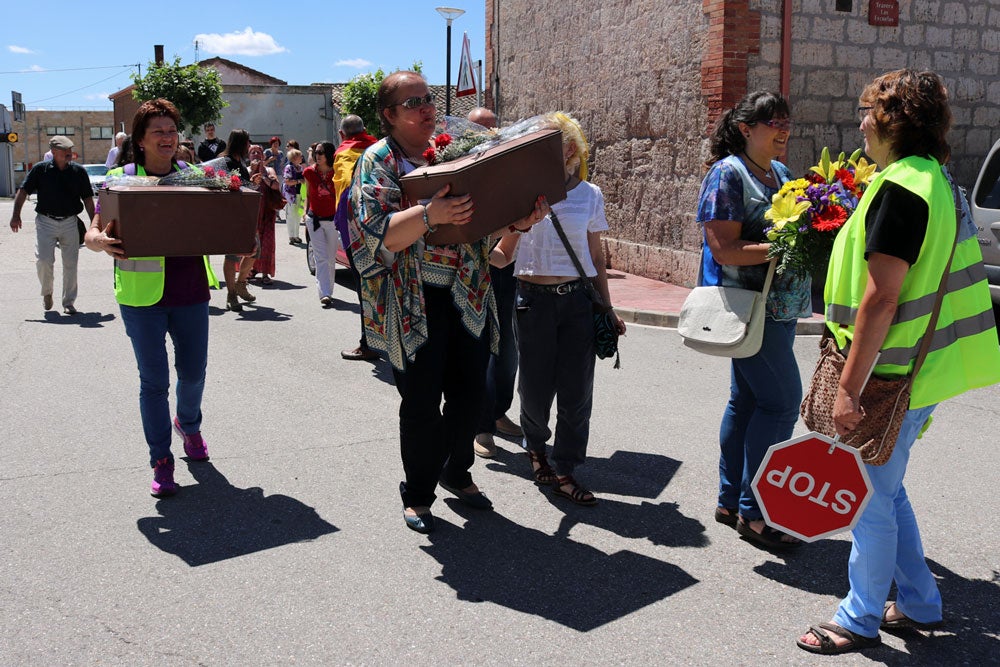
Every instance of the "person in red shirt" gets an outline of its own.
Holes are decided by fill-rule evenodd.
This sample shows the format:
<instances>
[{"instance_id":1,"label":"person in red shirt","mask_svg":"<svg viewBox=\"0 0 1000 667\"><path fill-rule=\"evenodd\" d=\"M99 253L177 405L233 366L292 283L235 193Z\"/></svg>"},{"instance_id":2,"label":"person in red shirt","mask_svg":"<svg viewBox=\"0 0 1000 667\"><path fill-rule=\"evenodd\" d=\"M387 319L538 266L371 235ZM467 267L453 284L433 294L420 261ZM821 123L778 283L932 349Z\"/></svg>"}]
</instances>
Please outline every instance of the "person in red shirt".
<instances>
[{"instance_id":1,"label":"person in red shirt","mask_svg":"<svg viewBox=\"0 0 1000 667\"><path fill-rule=\"evenodd\" d=\"M332 142L324 141L317 145L314 152L315 164L308 167L303 171L303 176L307 183L307 225L309 225L311 243L315 260L317 285L320 301L323 307L330 307L333 303L332 295L336 265L335 259L340 240L334 221L337 203L333 164L336 147Z\"/></svg>"}]
</instances>

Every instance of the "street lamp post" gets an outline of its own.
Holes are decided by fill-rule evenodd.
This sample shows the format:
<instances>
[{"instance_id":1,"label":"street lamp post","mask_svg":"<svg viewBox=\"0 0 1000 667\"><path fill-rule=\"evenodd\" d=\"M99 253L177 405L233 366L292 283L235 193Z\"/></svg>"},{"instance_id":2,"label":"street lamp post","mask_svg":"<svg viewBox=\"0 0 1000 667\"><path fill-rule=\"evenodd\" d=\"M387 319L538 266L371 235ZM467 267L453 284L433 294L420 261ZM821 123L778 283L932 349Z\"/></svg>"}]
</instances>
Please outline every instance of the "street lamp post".
<instances>
[{"instance_id":1,"label":"street lamp post","mask_svg":"<svg viewBox=\"0 0 1000 667\"><path fill-rule=\"evenodd\" d=\"M450 115L451 96L450 87L451 41L451 29L452 21L466 12L461 9L449 7L437 7L436 10L446 21L447 25L446 34L446 103L445 116Z\"/></svg>"}]
</instances>

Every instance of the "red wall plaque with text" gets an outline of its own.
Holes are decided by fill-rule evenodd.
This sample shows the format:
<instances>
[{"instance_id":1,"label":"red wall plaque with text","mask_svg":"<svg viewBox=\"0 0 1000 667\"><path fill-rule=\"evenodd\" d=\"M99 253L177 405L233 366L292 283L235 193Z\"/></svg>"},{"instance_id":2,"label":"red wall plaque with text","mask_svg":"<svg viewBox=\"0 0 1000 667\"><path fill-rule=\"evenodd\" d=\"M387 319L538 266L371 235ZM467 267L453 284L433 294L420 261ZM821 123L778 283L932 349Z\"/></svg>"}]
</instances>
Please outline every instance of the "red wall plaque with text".
<instances>
[{"instance_id":1,"label":"red wall plaque with text","mask_svg":"<svg viewBox=\"0 0 1000 667\"><path fill-rule=\"evenodd\" d=\"M899 22L899 4L897 0L870 0L868 18L870 25L896 27Z\"/></svg>"}]
</instances>

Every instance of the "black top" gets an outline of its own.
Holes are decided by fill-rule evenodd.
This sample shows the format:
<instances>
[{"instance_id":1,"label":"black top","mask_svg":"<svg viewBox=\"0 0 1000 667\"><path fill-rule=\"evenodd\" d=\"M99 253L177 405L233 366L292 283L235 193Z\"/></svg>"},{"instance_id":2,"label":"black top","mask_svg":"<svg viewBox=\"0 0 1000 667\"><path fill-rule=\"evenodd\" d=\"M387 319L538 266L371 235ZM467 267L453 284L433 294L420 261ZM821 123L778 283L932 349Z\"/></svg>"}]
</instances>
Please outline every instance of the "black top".
<instances>
[{"instance_id":1,"label":"black top","mask_svg":"<svg viewBox=\"0 0 1000 667\"><path fill-rule=\"evenodd\" d=\"M210 140L206 139L200 143L197 150L197 154L200 161L205 162L219 157L226 147L226 142L217 137Z\"/></svg>"},{"instance_id":2,"label":"black top","mask_svg":"<svg viewBox=\"0 0 1000 667\"><path fill-rule=\"evenodd\" d=\"M54 162L44 161L34 165L20 187L28 194L37 194L36 213L60 218L78 215L84 209L83 200L93 198L93 190L86 170L80 165L71 161L65 169L60 170Z\"/></svg>"},{"instance_id":3,"label":"black top","mask_svg":"<svg viewBox=\"0 0 1000 667\"><path fill-rule=\"evenodd\" d=\"M927 231L929 212L928 206L922 198L896 183L886 182L879 190L866 213L866 239L865 260L873 251L902 259L912 266L916 262Z\"/></svg>"}]
</instances>

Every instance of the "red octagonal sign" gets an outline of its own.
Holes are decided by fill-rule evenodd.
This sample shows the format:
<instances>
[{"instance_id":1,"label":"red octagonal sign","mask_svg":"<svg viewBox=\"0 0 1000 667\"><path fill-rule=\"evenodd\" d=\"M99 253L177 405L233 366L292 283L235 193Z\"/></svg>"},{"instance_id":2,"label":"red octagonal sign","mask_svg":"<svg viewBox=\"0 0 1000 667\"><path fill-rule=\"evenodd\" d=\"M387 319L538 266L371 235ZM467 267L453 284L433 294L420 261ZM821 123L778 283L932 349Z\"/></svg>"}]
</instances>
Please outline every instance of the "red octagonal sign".
<instances>
[{"instance_id":1,"label":"red octagonal sign","mask_svg":"<svg viewBox=\"0 0 1000 667\"><path fill-rule=\"evenodd\" d=\"M752 483L752 487L760 505L767 524L805 541L811 542L854 527L871 496L872 486L858 450L816 432L812 433L776 444L769 448Z\"/></svg>"}]
</instances>

